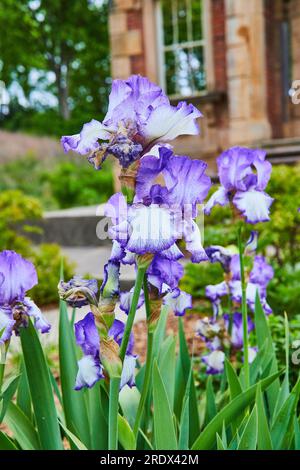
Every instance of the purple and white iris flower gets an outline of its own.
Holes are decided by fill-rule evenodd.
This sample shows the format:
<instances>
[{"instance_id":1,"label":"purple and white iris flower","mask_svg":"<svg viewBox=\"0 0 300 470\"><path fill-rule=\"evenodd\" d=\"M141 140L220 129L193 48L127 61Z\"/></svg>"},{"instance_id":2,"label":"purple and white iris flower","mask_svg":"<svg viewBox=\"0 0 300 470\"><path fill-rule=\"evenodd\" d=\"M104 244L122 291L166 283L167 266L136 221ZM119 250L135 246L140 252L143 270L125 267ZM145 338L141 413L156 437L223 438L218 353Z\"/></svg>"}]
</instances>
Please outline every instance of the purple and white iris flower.
<instances>
[{"instance_id":1,"label":"purple and white iris flower","mask_svg":"<svg viewBox=\"0 0 300 470\"><path fill-rule=\"evenodd\" d=\"M75 135L62 137L61 141L65 152L72 150L83 155L93 152L89 160L98 170L102 163L108 155L113 155L119 160L122 167L126 168L140 157L145 150L149 148L157 142L162 143L168 142L181 135L195 135L199 133L197 121L202 115L193 105L181 102L175 107L171 105L168 98L163 92L160 87L152 83L147 78L134 75L125 80L114 80L109 98L109 104L107 113L102 123L94 119L84 125L80 133Z\"/></svg>"},{"instance_id":2,"label":"purple and white iris flower","mask_svg":"<svg viewBox=\"0 0 300 470\"><path fill-rule=\"evenodd\" d=\"M242 314L238 312L236 312L232 314L232 317L231 336L231 344L234 348L238 350L243 348L243 333ZM254 324L250 316L248 316L248 335L254 328ZM228 314L226 314L223 316L227 330L229 329L230 318Z\"/></svg>"},{"instance_id":3,"label":"purple and white iris flower","mask_svg":"<svg viewBox=\"0 0 300 470\"><path fill-rule=\"evenodd\" d=\"M115 240L128 252L139 255L150 254L158 254L166 259L175 260L183 256L176 244L177 239L184 238L186 243L186 248L191 254L191 260L197 263L208 259L201 242L201 234L199 228L194 220L197 214L197 204L201 203L207 195L211 185L210 179L205 173L207 166L204 162L191 160L184 156L175 156L170 148L162 147L155 147L152 153L146 155L141 159L136 181L136 196L132 205L127 205L125 198L122 194L118 193L111 197L106 206L105 215L111 218L113 225L110 229L110 236ZM162 176L165 183L164 187L156 183L157 176Z\"/></svg>"},{"instance_id":4,"label":"purple and white iris flower","mask_svg":"<svg viewBox=\"0 0 300 470\"><path fill-rule=\"evenodd\" d=\"M97 381L104 378L103 367L101 363L100 348L100 337L95 322L94 315L90 312L81 320L74 325L75 329L75 335L77 344L82 348L83 356L78 362L78 371L75 384L75 390L79 390L85 387L90 388L94 386ZM133 353L133 336L131 335L124 361L121 379L120 388L123 388L126 384L132 387L135 383L134 378L134 374L136 363L136 357ZM112 338L120 346L124 330L124 324L116 319L108 332L108 336Z\"/></svg>"},{"instance_id":5,"label":"purple and white iris flower","mask_svg":"<svg viewBox=\"0 0 300 470\"><path fill-rule=\"evenodd\" d=\"M213 350L213 351L209 353L209 354L202 357L202 362L207 365L206 373L209 375L216 375L222 373L224 369L225 354L223 351L219 350Z\"/></svg>"},{"instance_id":6,"label":"purple and white iris flower","mask_svg":"<svg viewBox=\"0 0 300 470\"><path fill-rule=\"evenodd\" d=\"M33 287L38 283L37 274L34 266L30 261L26 260L14 251L5 250L0 253L0 344L9 341L14 330L17 335L20 327L27 327L30 316L34 321L35 327L43 333L48 332L51 327L44 318L40 310L32 300L26 296L27 291Z\"/></svg>"},{"instance_id":7,"label":"purple and white iris flower","mask_svg":"<svg viewBox=\"0 0 300 470\"><path fill-rule=\"evenodd\" d=\"M231 202L245 218L248 223L253 224L270 220L269 211L273 200L265 191L271 175L272 167L271 163L265 160L266 152L259 149L251 149L239 147L233 147L222 154L217 160L219 177L221 185L219 189L213 194L204 209L205 213L209 214L215 205L225 206Z\"/></svg>"}]
</instances>

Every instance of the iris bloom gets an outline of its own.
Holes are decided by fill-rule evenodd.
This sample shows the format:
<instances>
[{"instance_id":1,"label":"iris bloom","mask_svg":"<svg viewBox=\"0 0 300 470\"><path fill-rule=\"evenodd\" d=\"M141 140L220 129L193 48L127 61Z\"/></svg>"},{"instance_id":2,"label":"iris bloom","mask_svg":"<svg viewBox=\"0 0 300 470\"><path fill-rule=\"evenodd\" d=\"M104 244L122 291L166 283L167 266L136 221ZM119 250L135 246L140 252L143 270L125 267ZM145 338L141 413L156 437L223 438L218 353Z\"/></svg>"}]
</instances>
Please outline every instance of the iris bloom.
<instances>
[{"instance_id":1,"label":"iris bloom","mask_svg":"<svg viewBox=\"0 0 300 470\"><path fill-rule=\"evenodd\" d=\"M186 248L191 254L191 260L196 263L208 259L201 242L201 234L199 228L194 220L197 214L197 204L203 202L209 191L211 184L210 178L205 174L207 166L204 162L198 160L194 161L184 156L175 156L169 148L163 147L157 147L141 159L140 166L137 175L135 203L128 206L122 193L118 193L111 197L106 206L105 215L111 218L113 225L110 230L111 237L118 242L121 247L128 252L140 255L151 253L158 254L166 259L175 260L183 256L176 244L177 239L184 237L186 244ZM164 177L165 186L155 183L158 176Z\"/></svg>"},{"instance_id":2,"label":"iris bloom","mask_svg":"<svg viewBox=\"0 0 300 470\"><path fill-rule=\"evenodd\" d=\"M104 378L103 367L101 363L100 338L95 322L94 315L90 312L81 320L74 325L75 329L75 335L77 344L82 348L83 356L78 362L78 371L75 384L75 390L79 390L85 387L89 388L93 387L98 380ZM121 388L127 384L131 387L134 385L134 374L136 362L136 357L133 353L133 336L131 336L124 361L120 386ZM124 328L124 324L117 320L115 320L107 335L119 345L121 344Z\"/></svg>"},{"instance_id":3,"label":"iris bloom","mask_svg":"<svg viewBox=\"0 0 300 470\"><path fill-rule=\"evenodd\" d=\"M99 169L104 159L109 155L113 155L119 160L122 167L126 168L141 156L145 149L149 148L157 142L163 143L171 141L180 135L197 135L199 131L196 120L203 115L192 105L181 101L176 107L171 106L168 98L159 87L144 77L134 75L126 80L114 80L109 98L109 104L107 113L102 123L94 119L84 125L80 133L75 135L62 137L61 141L65 152L72 150L83 155L93 152L89 160Z\"/></svg>"},{"instance_id":4,"label":"iris bloom","mask_svg":"<svg viewBox=\"0 0 300 470\"><path fill-rule=\"evenodd\" d=\"M13 251L6 250L0 253L0 344L10 340L13 330L17 335L20 327L26 327L30 316L34 321L34 326L43 333L50 331L50 326L43 316L40 310L32 300L26 296L27 291L34 287L38 282L36 270L32 263Z\"/></svg>"},{"instance_id":5,"label":"iris bloom","mask_svg":"<svg viewBox=\"0 0 300 470\"><path fill-rule=\"evenodd\" d=\"M245 218L248 223L253 224L270 220L269 215L269 210L273 200L265 191L271 175L272 167L271 163L265 160L266 152L258 149L254 150L240 147L233 147L222 154L217 160L219 177L221 186L212 196L205 207L205 213L209 214L214 206L218 204L224 206L232 202L237 209Z\"/></svg>"},{"instance_id":6,"label":"iris bloom","mask_svg":"<svg viewBox=\"0 0 300 470\"><path fill-rule=\"evenodd\" d=\"M60 298L66 301L70 306L78 308L90 304L96 304L97 302L96 297L98 290L97 280L93 279L84 279L78 276L74 276L70 281L66 282L61 280L58 285L58 291Z\"/></svg>"}]
</instances>

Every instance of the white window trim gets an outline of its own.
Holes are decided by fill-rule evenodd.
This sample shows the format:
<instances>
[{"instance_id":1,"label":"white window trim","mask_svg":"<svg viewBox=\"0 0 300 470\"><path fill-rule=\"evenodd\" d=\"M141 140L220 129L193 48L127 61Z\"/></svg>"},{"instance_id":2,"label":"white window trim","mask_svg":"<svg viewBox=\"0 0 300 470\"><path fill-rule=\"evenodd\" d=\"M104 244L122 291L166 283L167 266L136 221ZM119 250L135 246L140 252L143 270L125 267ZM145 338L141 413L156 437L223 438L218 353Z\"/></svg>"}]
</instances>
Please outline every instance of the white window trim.
<instances>
[{"instance_id":1,"label":"white window trim","mask_svg":"<svg viewBox=\"0 0 300 470\"><path fill-rule=\"evenodd\" d=\"M206 89L193 94L189 97L205 96L208 92L213 91L215 82L214 79L213 54L212 45L212 34L211 11L211 0L202 0L204 5L203 4L202 26L205 39L193 41L188 41L180 44L180 47L184 46L186 47L199 46L203 46L204 65L206 80ZM165 46L163 39L163 21L160 0L155 0L155 18L157 41L157 61L158 77L159 83L163 90L166 91L166 79L164 57L165 51L176 49L176 44ZM183 95L172 95L171 98L176 99L183 98ZM188 98L185 94L184 98Z\"/></svg>"}]
</instances>

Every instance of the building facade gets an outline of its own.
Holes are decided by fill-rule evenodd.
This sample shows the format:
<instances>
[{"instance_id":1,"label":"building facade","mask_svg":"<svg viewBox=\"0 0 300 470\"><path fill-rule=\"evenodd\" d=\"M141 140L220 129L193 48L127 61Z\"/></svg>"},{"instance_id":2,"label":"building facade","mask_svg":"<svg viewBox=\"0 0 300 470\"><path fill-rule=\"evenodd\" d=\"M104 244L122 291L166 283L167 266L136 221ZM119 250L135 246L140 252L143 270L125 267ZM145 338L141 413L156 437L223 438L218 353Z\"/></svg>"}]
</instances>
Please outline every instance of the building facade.
<instances>
[{"instance_id":1,"label":"building facade","mask_svg":"<svg viewBox=\"0 0 300 470\"><path fill-rule=\"evenodd\" d=\"M176 153L187 153L195 158L201 158L210 162L210 171L214 173L213 161L222 150L233 145L264 146L267 150L270 158L277 162L292 162L300 158L300 104L294 104L291 96L294 82L300 79L300 0L113 0L111 4L110 21L110 31L112 70L112 78L126 78L132 74L142 74L162 86L174 104L181 100L186 100L198 107L204 116L200 121L201 135L182 137L175 142Z\"/></svg>"}]
</instances>

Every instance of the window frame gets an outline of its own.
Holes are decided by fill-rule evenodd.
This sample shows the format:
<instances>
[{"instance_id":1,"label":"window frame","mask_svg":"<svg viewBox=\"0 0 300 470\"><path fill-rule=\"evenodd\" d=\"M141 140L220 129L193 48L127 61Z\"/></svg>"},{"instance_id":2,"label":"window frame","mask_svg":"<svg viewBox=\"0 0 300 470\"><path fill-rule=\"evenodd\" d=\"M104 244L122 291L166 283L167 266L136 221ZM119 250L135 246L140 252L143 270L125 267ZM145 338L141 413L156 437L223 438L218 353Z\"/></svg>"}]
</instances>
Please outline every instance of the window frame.
<instances>
[{"instance_id":1,"label":"window frame","mask_svg":"<svg viewBox=\"0 0 300 470\"><path fill-rule=\"evenodd\" d=\"M165 53L169 51L174 51L178 45L180 48L203 47L204 70L206 81L206 87L202 90L196 91L189 95L181 95L180 93L169 95L172 100L184 99L204 96L214 89L214 81L213 64L212 51L211 10L210 0L198 0L203 2L202 15L201 19L202 23L203 39L192 41L179 42L168 45L164 45L163 18L161 0L155 0L155 17L157 44L157 63L159 84L165 92L167 91L166 80Z\"/></svg>"}]
</instances>

